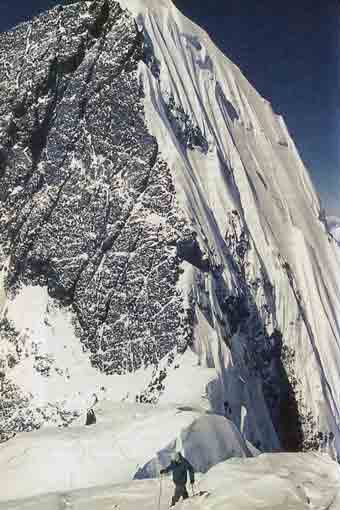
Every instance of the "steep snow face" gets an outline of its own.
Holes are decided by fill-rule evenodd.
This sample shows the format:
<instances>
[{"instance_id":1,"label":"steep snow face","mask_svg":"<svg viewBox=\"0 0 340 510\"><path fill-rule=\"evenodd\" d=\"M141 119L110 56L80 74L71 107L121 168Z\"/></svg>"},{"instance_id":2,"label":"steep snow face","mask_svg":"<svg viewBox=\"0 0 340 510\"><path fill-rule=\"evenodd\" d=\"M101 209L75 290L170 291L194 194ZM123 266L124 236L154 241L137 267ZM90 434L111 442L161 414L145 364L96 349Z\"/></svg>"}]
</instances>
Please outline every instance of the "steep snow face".
<instances>
[{"instance_id":1,"label":"steep snow face","mask_svg":"<svg viewBox=\"0 0 340 510\"><path fill-rule=\"evenodd\" d=\"M223 397L235 422L243 424L245 433L254 440L254 430L264 428L258 417L265 417L262 392L272 421L285 447L317 447L335 437L335 449L339 451L339 396L340 282L336 243L330 238L321 218L319 203L310 180L282 118L274 114L268 102L259 96L236 67L219 52L205 33L182 16L171 2L123 1L124 5L132 11L145 35L147 64L139 64L140 75L145 91L145 105L149 128L158 141L161 153L171 168L178 196L196 234L195 247L187 248L183 255L195 268L186 268L182 281L184 288L189 289L195 311L195 347L202 363L217 368L222 383ZM202 264L206 257L209 269L202 273ZM268 441L260 433L262 445L269 447Z\"/></svg>"},{"instance_id":2,"label":"steep snow face","mask_svg":"<svg viewBox=\"0 0 340 510\"><path fill-rule=\"evenodd\" d=\"M262 450L317 448L338 452L340 447L339 420L340 305L339 250L322 221L317 196L283 121L255 91L240 72L215 46L204 32L180 14L170 1L125 0L120 5L112 0L99 0L57 8L0 38L0 227L1 387L4 405L0 409L1 441L20 431L36 428L47 422L67 426L84 413L90 395L95 392L100 399L140 401L171 405L227 416L245 437Z\"/></svg>"}]
</instances>

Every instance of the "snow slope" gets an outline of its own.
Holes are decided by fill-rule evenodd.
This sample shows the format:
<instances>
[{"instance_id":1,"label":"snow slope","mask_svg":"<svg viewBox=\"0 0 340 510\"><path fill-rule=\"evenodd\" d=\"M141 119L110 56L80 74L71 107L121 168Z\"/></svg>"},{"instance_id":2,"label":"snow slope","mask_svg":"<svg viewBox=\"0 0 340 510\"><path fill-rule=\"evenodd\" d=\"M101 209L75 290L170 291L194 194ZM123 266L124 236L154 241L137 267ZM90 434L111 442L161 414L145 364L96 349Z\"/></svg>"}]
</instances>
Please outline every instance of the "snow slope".
<instances>
[{"instance_id":1,"label":"snow slope","mask_svg":"<svg viewBox=\"0 0 340 510\"><path fill-rule=\"evenodd\" d=\"M62 492L103 485L123 483L135 479L158 478L160 466L169 465L171 454L179 448L192 463L197 472L204 472L217 463L231 457L248 457L256 455L256 451L248 446L233 423L220 416L203 414L190 409L169 407L156 407L151 405L121 404L114 405L111 401L104 401L96 407L98 425L87 427L83 422L77 423L66 429L47 428L28 434L20 434L15 439L0 446L0 470L3 484L0 496L0 501L12 500L26 498L50 492Z\"/></svg>"},{"instance_id":2,"label":"snow slope","mask_svg":"<svg viewBox=\"0 0 340 510\"><path fill-rule=\"evenodd\" d=\"M340 476L338 466L325 456L314 454L265 454L255 459L234 459L218 464L197 482L194 489L201 494L178 504L178 508L190 510L269 510L281 508L287 510L325 509L334 510L340 508L339 489ZM81 510L95 509L100 510L126 510L158 508L167 509L173 492L173 486L169 479L163 480L160 494L159 479L133 481L129 484L114 486L110 485L71 492L59 492L19 501L0 502L0 510L56 510L62 508Z\"/></svg>"}]
</instances>

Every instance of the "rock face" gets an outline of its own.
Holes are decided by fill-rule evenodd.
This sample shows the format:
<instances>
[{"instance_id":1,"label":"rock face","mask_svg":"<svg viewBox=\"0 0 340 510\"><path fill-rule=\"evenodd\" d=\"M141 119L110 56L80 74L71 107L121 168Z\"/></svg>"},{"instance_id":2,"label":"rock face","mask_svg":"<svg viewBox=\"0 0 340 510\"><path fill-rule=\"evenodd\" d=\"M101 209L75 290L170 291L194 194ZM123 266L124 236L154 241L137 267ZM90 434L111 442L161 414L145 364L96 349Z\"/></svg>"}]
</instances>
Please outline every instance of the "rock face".
<instances>
[{"instance_id":1,"label":"rock face","mask_svg":"<svg viewBox=\"0 0 340 510\"><path fill-rule=\"evenodd\" d=\"M11 256L7 284L10 289L29 282L47 286L50 294L64 304L72 304L78 318L80 339L91 352L93 364L108 373L134 370L143 364L155 362L169 352L180 339L180 297L174 296L178 264L173 247L178 237L177 229L181 226L176 209L173 184L165 166L158 159L157 141L148 134L143 116L142 91L136 77L137 63L142 59L142 37L130 16L123 12L118 4L102 1L80 7L57 8L45 16L2 37L2 67L5 71L2 83L7 86L1 97L3 122L1 128L2 147L1 230L5 256ZM158 342L160 322L162 342Z\"/></svg>"},{"instance_id":2,"label":"rock face","mask_svg":"<svg viewBox=\"0 0 340 510\"><path fill-rule=\"evenodd\" d=\"M147 132L143 111L143 90L137 78L137 66L143 57L143 38L132 17L122 10L118 3L105 0L57 8L1 37L1 77L0 112L1 174L0 225L3 265L8 260L5 284L8 295L14 295L24 284L47 286L49 295L65 306L70 304L76 315L75 326L79 339L88 351L93 365L108 374L132 371L149 364L155 364L178 345L182 351L186 346L191 332L186 330L181 295L176 289L178 264L175 242L185 234L184 221L178 213L174 188L169 171L158 155L157 140ZM2 359L2 368L10 367L11 359ZM21 357L19 353L11 362L20 363Z\"/></svg>"},{"instance_id":3,"label":"rock face","mask_svg":"<svg viewBox=\"0 0 340 510\"><path fill-rule=\"evenodd\" d=\"M320 218L320 204L281 117L277 117L232 63L219 53L205 33L185 19L168 0L125 2L132 12L113 0L96 0L58 7L0 37L0 242L1 376L0 439L6 440L18 431L30 430L50 421L66 426L85 409L73 400L73 394L90 391L79 364L70 362L74 350L81 349L98 378L90 381L91 391L104 391L102 375L114 399L131 392L130 398L141 402L182 401L183 388L207 377L200 399L191 402L228 417L239 427L246 438L264 450L291 449L340 448L337 426L339 404L336 389L338 383L340 294L335 246ZM167 381L185 365L189 349L195 351L197 380L181 379L175 392ZM47 295L41 309L30 296ZM117 390L118 381L126 381L125 391Z\"/></svg>"}]
</instances>

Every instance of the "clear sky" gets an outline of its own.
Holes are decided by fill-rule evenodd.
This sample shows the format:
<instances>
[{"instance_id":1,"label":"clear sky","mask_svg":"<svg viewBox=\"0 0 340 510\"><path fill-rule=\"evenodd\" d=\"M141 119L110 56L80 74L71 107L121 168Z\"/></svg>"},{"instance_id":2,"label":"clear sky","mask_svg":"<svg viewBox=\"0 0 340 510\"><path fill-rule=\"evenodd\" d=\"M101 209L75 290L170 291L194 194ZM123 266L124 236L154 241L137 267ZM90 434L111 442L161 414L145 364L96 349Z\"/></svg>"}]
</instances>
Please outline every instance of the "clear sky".
<instances>
[{"instance_id":1,"label":"clear sky","mask_svg":"<svg viewBox=\"0 0 340 510\"><path fill-rule=\"evenodd\" d=\"M182 12L201 25L230 59L239 66L248 79L253 84L260 94L270 100L275 111L283 115L289 130L310 173L328 213L340 215L340 0L208 0L174 0L177 6Z\"/></svg>"},{"instance_id":2,"label":"clear sky","mask_svg":"<svg viewBox=\"0 0 340 510\"><path fill-rule=\"evenodd\" d=\"M284 116L290 132L311 175L328 213L340 215L340 4L339 0L173 0L180 10L208 31L214 41L241 69L258 91L272 103L274 110ZM0 30L4 30L60 2L56 0L0 0Z\"/></svg>"}]
</instances>

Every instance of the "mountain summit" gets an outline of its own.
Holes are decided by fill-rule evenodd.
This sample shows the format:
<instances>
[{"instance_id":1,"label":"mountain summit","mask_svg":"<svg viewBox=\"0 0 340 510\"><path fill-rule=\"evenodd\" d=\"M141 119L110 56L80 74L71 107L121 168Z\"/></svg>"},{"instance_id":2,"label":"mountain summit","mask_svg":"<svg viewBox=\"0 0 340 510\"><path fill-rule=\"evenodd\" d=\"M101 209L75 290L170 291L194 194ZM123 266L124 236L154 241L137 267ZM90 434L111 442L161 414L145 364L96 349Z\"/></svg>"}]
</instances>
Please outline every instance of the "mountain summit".
<instances>
[{"instance_id":1,"label":"mountain summit","mask_svg":"<svg viewBox=\"0 0 340 510\"><path fill-rule=\"evenodd\" d=\"M340 454L339 414L340 356L340 289L338 247L324 224L317 195L284 122L246 80L238 68L216 48L206 33L187 19L169 1L134 0L130 1L96 0L56 8L0 36L0 242L1 378L0 439L6 441L17 433L49 425L68 426L84 416L94 393L98 401L151 403L224 416L238 427L244 439L263 451L292 450L320 450Z\"/></svg>"}]
</instances>

